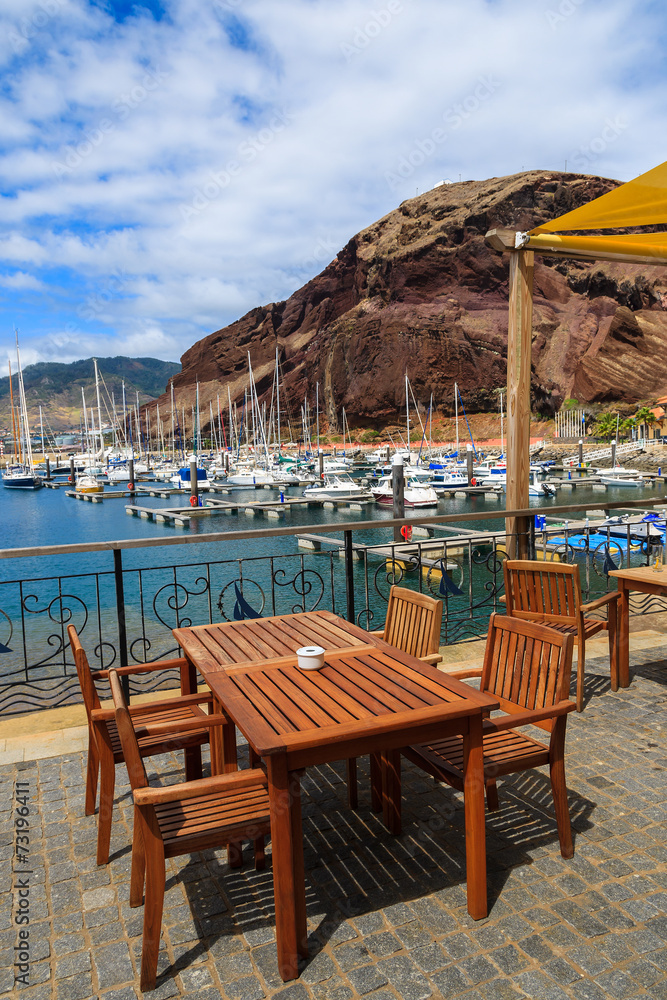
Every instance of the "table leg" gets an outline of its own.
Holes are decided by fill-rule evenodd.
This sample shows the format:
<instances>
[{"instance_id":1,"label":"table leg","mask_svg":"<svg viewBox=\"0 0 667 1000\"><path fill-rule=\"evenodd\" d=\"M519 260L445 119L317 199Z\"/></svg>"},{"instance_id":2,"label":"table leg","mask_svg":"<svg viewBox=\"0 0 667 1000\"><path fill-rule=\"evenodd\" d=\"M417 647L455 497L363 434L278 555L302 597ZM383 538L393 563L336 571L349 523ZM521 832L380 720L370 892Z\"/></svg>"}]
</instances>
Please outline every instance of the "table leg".
<instances>
[{"instance_id":1,"label":"table leg","mask_svg":"<svg viewBox=\"0 0 667 1000\"><path fill-rule=\"evenodd\" d=\"M302 829L301 818L300 785L298 775L288 771L286 756L282 754L273 754L266 757L270 808L274 891L278 966L280 975L284 982L299 976L298 957L307 955L307 940Z\"/></svg>"},{"instance_id":2,"label":"table leg","mask_svg":"<svg viewBox=\"0 0 667 1000\"><path fill-rule=\"evenodd\" d=\"M370 760L371 805L372 810L375 814L381 812L383 808L382 802L383 762L379 753L370 753Z\"/></svg>"},{"instance_id":3,"label":"table leg","mask_svg":"<svg viewBox=\"0 0 667 1000\"><path fill-rule=\"evenodd\" d=\"M482 743L482 718L480 713L470 717L468 733L463 737L464 767L465 835L466 847L467 889L468 912L473 919L480 919L488 915L486 872L485 814L484 792L485 788Z\"/></svg>"},{"instance_id":4,"label":"table leg","mask_svg":"<svg viewBox=\"0 0 667 1000\"><path fill-rule=\"evenodd\" d=\"M399 748L382 752L382 799L383 819L390 833L398 836L401 832L401 757Z\"/></svg>"},{"instance_id":5,"label":"table leg","mask_svg":"<svg viewBox=\"0 0 667 1000\"><path fill-rule=\"evenodd\" d=\"M620 598L618 611L619 619L617 624L619 633L618 644L618 681L621 688L627 688L630 682L629 673L629 589L625 585L625 581L619 578L617 582L620 593Z\"/></svg>"}]
</instances>

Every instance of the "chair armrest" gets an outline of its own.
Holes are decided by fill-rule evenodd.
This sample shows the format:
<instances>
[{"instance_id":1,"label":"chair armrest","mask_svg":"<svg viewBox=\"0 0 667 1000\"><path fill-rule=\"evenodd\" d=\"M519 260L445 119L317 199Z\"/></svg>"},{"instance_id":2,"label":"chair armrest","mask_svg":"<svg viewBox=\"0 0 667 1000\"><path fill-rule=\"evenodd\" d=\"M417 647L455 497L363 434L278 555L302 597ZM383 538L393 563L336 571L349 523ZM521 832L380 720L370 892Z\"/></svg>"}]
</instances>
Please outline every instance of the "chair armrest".
<instances>
[{"instance_id":1,"label":"chair armrest","mask_svg":"<svg viewBox=\"0 0 667 1000\"><path fill-rule=\"evenodd\" d=\"M150 672L168 669L181 669L188 666L188 661L184 658L175 658L171 659L142 664L130 665L118 668L114 668L119 676ZM108 679L109 674L109 670L94 671L92 675L94 679Z\"/></svg>"},{"instance_id":2,"label":"chair armrest","mask_svg":"<svg viewBox=\"0 0 667 1000\"><path fill-rule=\"evenodd\" d=\"M369 634L380 638L384 638L384 628L383 630L371 631L370 630Z\"/></svg>"},{"instance_id":3,"label":"chair armrest","mask_svg":"<svg viewBox=\"0 0 667 1000\"><path fill-rule=\"evenodd\" d=\"M472 667L468 668L463 668L453 671L447 671L447 675L457 679L477 678L481 677L483 668L481 667Z\"/></svg>"},{"instance_id":4,"label":"chair armrest","mask_svg":"<svg viewBox=\"0 0 667 1000\"><path fill-rule=\"evenodd\" d=\"M418 658L420 661L435 665L443 660L443 655L439 653L434 653L419 657Z\"/></svg>"},{"instance_id":5,"label":"chair armrest","mask_svg":"<svg viewBox=\"0 0 667 1000\"><path fill-rule=\"evenodd\" d=\"M498 732L531 724L564 715L576 709L576 704L571 701L563 701L549 707L533 710L527 710L510 714L498 719L484 719L482 728L487 732L491 730Z\"/></svg>"},{"instance_id":6,"label":"chair armrest","mask_svg":"<svg viewBox=\"0 0 667 1000\"><path fill-rule=\"evenodd\" d=\"M134 803L138 806L159 804L188 799L218 792L233 791L240 790L245 787L258 785L267 786L267 778L265 772L260 768L238 771L158 788L145 787L133 790Z\"/></svg>"},{"instance_id":7,"label":"chair armrest","mask_svg":"<svg viewBox=\"0 0 667 1000\"><path fill-rule=\"evenodd\" d=\"M584 613L596 609L612 602L620 600L620 592L617 591L608 593L588 603L580 605L580 611Z\"/></svg>"},{"instance_id":8,"label":"chair armrest","mask_svg":"<svg viewBox=\"0 0 667 1000\"><path fill-rule=\"evenodd\" d=\"M130 715L150 715L172 708L195 707L199 704L212 704L213 699L211 692L206 692L174 697L153 702L131 705L128 708Z\"/></svg>"},{"instance_id":9,"label":"chair armrest","mask_svg":"<svg viewBox=\"0 0 667 1000\"><path fill-rule=\"evenodd\" d=\"M213 715L202 714L198 717L185 720L177 720L170 722L142 723L134 727L137 738L149 736L177 736L195 730L199 730L229 724L230 720L227 716L219 714Z\"/></svg>"},{"instance_id":10,"label":"chair armrest","mask_svg":"<svg viewBox=\"0 0 667 1000\"><path fill-rule=\"evenodd\" d=\"M501 594L498 598L499 603L507 604L506 603L506 596L504 593L502 596Z\"/></svg>"},{"instance_id":11,"label":"chair armrest","mask_svg":"<svg viewBox=\"0 0 667 1000\"><path fill-rule=\"evenodd\" d=\"M91 712L91 720L93 724L98 723L104 723L115 719L115 711L113 708L109 709L103 709L93 709Z\"/></svg>"}]
</instances>

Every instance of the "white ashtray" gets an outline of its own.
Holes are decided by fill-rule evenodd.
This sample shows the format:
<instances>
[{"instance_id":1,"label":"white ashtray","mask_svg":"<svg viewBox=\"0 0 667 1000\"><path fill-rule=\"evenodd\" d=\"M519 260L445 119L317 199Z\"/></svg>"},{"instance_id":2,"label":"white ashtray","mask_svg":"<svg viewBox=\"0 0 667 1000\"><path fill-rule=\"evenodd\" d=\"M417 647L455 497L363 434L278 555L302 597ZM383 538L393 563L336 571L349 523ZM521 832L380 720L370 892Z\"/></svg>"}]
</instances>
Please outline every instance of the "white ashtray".
<instances>
[{"instance_id":1,"label":"white ashtray","mask_svg":"<svg viewBox=\"0 0 667 1000\"><path fill-rule=\"evenodd\" d=\"M324 664L325 651L322 647L316 646L308 646L297 649L296 654L299 668L306 670L316 670L321 668Z\"/></svg>"}]
</instances>

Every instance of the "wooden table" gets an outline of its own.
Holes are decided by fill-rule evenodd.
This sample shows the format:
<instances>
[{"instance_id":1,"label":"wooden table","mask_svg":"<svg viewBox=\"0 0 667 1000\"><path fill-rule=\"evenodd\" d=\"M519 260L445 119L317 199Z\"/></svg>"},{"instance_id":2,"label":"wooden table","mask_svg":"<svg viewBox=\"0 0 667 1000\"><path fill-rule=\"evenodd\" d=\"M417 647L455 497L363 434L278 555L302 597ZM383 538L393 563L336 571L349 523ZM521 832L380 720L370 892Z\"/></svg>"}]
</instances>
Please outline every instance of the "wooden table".
<instances>
[{"instance_id":1,"label":"wooden table","mask_svg":"<svg viewBox=\"0 0 667 1000\"><path fill-rule=\"evenodd\" d=\"M298 977L298 957L307 955L307 938L299 773L306 767L371 753L383 756L383 810L391 832L400 832L400 747L458 733L463 736L468 911L475 920L487 915L484 782L482 750L482 714L498 707L498 702L425 663L398 650L327 611L173 630L177 642L208 684L222 708L244 735L253 751L265 760L269 783L278 965L283 981ZM295 648L316 643L327 649L324 667L318 671L301 671L296 664Z\"/></svg>"},{"instance_id":2,"label":"wooden table","mask_svg":"<svg viewBox=\"0 0 667 1000\"><path fill-rule=\"evenodd\" d=\"M638 591L643 593L663 596L667 595L667 565L657 572L649 566L634 568L629 568L610 571L609 576L617 578L617 585L621 596L620 600L619 639L619 687L628 687L630 682L629 671L629 599L630 591Z\"/></svg>"}]
</instances>

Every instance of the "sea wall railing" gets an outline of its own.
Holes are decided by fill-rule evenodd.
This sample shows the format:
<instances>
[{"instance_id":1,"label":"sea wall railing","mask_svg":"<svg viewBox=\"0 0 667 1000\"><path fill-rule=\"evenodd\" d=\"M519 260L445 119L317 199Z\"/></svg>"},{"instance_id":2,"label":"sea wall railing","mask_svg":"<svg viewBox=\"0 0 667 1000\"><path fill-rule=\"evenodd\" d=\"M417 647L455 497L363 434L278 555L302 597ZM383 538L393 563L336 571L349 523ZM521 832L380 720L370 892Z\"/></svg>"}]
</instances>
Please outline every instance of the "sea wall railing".
<instances>
[{"instance_id":1,"label":"sea wall railing","mask_svg":"<svg viewBox=\"0 0 667 1000\"><path fill-rule=\"evenodd\" d=\"M505 515L529 518L528 551L533 558L579 561L584 599L597 596L616 584L607 575L615 567L648 563L653 545L648 527L625 524L596 527L585 520L586 512L665 505L665 497L638 501L563 506L525 511L503 511L239 531L172 537L0 550L0 559L65 556L98 552L108 553L108 569L0 581L0 714L17 714L80 700L75 668L67 639L67 625L76 626L94 669L161 659L178 654L171 630L177 627L327 608L371 630L383 627L390 586L397 584L437 596L443 601L442 644L451 644L483 637L491 613L502 609L503 561L515 539L505 533ZM234 553L219 559L193 557L165 562L169 547L203 544L234 548ZM173 685L176 677L157 673L133 678L133 693ZM158 548L162 564L137 567L123 564L130 550ZM636 602L633 613L645 613L667 607L661 600L647 595ZM411 541L394 542L393 528L407 525L413 529ZM276 541L273 554L253 553L253 543ZM470 527L479 522L496 521L498 531ZM362 540L371 532L383 539L369 544ZM286 551L285 535L295 544Z\"/></svg>"}]
</instances>

